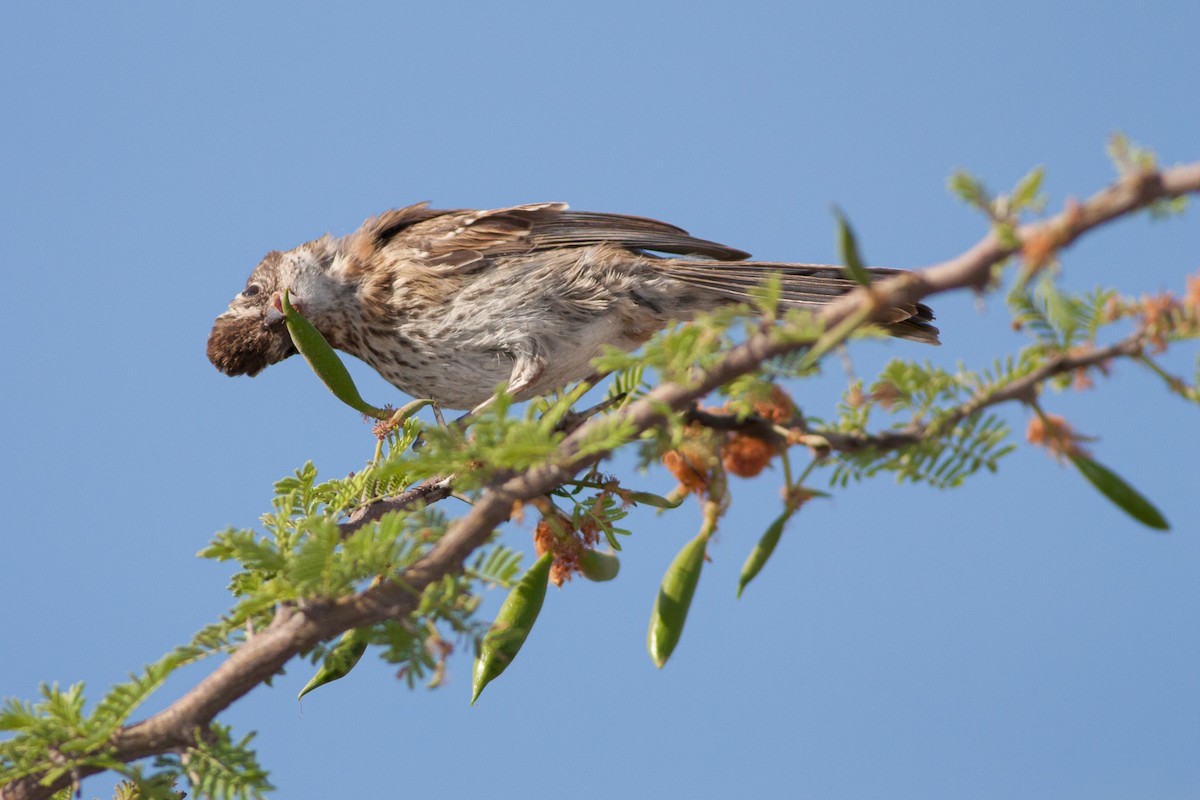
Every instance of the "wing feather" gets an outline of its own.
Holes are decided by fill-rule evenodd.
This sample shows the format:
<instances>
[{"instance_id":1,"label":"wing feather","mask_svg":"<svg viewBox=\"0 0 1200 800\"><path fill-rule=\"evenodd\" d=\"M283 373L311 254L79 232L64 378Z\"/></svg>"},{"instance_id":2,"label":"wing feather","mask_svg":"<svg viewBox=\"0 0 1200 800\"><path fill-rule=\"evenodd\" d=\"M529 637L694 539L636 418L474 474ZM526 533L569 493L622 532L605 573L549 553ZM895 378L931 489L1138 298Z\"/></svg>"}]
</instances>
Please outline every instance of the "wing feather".
<instances>
[{"instance_id":1,"label":"wing feather","mask_svg":"<svg viewBox=\"0 0 1200 800\"><path fill-rule=\"evenodd\" d=\"M550 249L610 244L635 251L646 251L732 260L746 259L749 253L691 235L679 227L648 218L628 215L570 211L565 203L538 203L491 210L470 211L460 210L436 211L423 203L387 213L367 221L357 233L377 246L382 245L386 236L388 246L411 247L440 264L472 264L480 259ZM473 255L454 255L464 250Z\"/></svg>"}]
</instances>

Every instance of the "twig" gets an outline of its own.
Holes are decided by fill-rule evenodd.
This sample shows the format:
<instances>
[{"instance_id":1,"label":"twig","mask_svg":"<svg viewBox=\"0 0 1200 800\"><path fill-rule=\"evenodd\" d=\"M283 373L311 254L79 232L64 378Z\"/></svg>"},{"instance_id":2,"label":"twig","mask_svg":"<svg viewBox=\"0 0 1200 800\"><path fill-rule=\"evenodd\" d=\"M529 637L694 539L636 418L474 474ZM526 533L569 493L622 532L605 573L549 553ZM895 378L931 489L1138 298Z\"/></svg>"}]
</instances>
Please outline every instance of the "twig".
<instances>
[{"instance_id":1,"label":"twig","mask_svg":"<svg viewBox=\"0 0 1200 800\"><path fill-rule=\"evenodd\" d=\"M451 495L452 491L452 476L429 479L393 497L381 499L358 509L348 517L347 521L338 525L343 540L355 531L392 511L405 510L419 502L430 504L437 502Z\"/></svg>"},{"instance_id":2,"label":"twig","mask_svg":"<svg viewBox=\"0 0 1200 800\"><path fill-rule=\"evenodd\" d=\"M1013 401L1030 402L1034 400L1041 385L1053 377L1122 357L1137 358L1142 353L1149 337L1143 332L1137 332L1113 344L1075 355L1065 354L1053 358L1042 366L994 391L987 392L964 403L936 421L912 424L904 428L871 434L816 430L811 433L826 439L831 449L843 452L853 452L870 449L881 452L898 448L938 436L950 430L962 420L987 408Z\"/></svg>"}]
</instances>

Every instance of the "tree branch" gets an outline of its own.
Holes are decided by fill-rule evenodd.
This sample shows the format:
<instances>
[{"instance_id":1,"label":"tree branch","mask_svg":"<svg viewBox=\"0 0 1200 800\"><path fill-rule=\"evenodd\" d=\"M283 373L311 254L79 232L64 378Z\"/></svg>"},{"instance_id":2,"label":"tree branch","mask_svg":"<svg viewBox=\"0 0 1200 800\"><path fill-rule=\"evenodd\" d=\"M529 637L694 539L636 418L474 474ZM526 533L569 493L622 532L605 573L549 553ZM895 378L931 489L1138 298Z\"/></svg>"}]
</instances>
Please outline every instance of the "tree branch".
<instances>
[{"instance_id":1,"label":"tree branch","mask_svg":"<svg viewBox=\"0 0 1200 800\"><path fill-rule=\"evenodd\" d=\"M608 455L584 448L597 433L619 423L641 432L663 422L667 412L680 412L716 388L757 369L768 359L812 347L815 343L789 339L774 328L755 333L690 384L665 384L611 415L589 421L562 440L556 459L488 487L470 511L451 525L427 556L399 576L402 583L382 582L354 596L281 611L270 627L250 638L202 681L169 707L143 721L121 729L112 739L109 757L124 763L186 747L221 711L277 672L293 657L346 630L411 613L426 585L460 569L468 555L488 539L495 527L510 517L514 503L538 497ZM851 317L865 314L873 320L887 308L917 302L929 296L962 288L986 289L992 266L1015 254L1020 244L1053 236L1054 249L1064 247L1089 230L1160 200L1200 191L1200 162L1156 172L1130 174L1082 203L1072 204L1056 217L1017 228L1018 246L1007 246L992 232L963 254L920 271L896 276L850 293L822 309L820 316L830 332ZM38 775L26 776L0 788L2 800L45 798L70 785L72 780L99 772L101 768L85 768L43 786ZM1055 373L1086 364L1061 361L1050 364L1003 391L962 406L962 416L1017 396ZM1087 356L1093 363L1124 351L1103 355L1103 349ZM363 518L376 518L391 507L366 511ZM345 524L366 524L359 519Z\"/></svg>"},{"instance_id":2,"label":"tree branch","mask_svg":"<svg viewBox=\"0 0 1200 800\"><path fill-rule=\"evenodd\" d=\"M925 423L917 421L903 428L871 434L816 430L810 434L825 439L831 448L842 452L854 452L872 448L880 452L895 449L939 435L951 429L964 419L987 408L1013 401L1029 402L1035 399L1041 384L1054 377L1106 362L1117 357L1137 357L1142 354L1149 337L1145 332L1139 331L1113 344L1073 355L1064 354L1054 358L1028 374L993 391L983 393L962 404L938 420Z\"/></svg>"}]
</instances>

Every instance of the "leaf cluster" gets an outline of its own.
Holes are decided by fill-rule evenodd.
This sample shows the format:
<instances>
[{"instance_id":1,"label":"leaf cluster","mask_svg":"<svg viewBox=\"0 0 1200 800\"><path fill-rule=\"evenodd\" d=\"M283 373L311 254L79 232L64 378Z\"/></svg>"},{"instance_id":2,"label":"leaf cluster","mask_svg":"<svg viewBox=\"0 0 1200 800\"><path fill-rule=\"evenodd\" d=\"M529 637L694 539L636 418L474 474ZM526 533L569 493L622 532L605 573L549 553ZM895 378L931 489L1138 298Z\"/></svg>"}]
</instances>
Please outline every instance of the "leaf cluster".
<instances>
[{"instance_id":1,"label":"leaf cluster","mask_svg":"<svg viewBox=\"0 0 1200 800\"><path fill-rule=\"evenodd\" d=\"M259 764L255 753L249 746L255 735L250 733L235 742L228 726L213 724L196 739L196 744L179 754L160 756L154 762L166 775L186 775L197 794L202 797L236 800L257 800L273 789L267 778L267 773Z\"/></svg>"},{"instance_id":2,"label":"leaf cluster","mask_svg":"<svg viewBox=\"0 0 1200 800\"><path fill-rule=\"evenodd\" d=\"M953 373L931 365L896 360L887 364L866 398L855 385L839 407L839 417L825 429L846 433L858 433L867 429L872 412L882 406L893 415L907 413L901 420L892 423L886 430L902 437L912 435L912 441L893 448L866 447L832 456L830 484L839 487L886 472L894 474L898 482L926 483L939 489L960 486L966 478L982 469L994 472L1000 459L1016 447L1007 441L1011 430L997 415L989 413L958 415L958 407L976 394L988 380L980 374L961 368ZM993 387L1019 376L1022 370L1015 368L993 377ZM932 435L915 436L918 431L930 431Z\"/></svg>"},{"instance_id":3,"label":"leaf cluster","mask_svg":"<svg viewBox=\"0 0 1200 800\"><path fill-rule=\"evenodd\" d=\"M251 736L236 744L229 740L227 729L215 725L198 733L196 744L176 756L156 758L150 770L144 764L129 764L110 756L109 747L114 736L135 710L175 670L208 654L200 647L185 647L175 650L123 684L116 685L88 713L82 682L62 690L57 684L40 686L41 701L30 703L8 700L0 711L0 730L18 734L0 745L0 785L36 773L46 785L67 777L73 787L78 784L77 776L85 770L111 770L127 778L120 792L146 800L177 800L182 795L173 787L183 778L214 798L259 798L271 787L248 745Z\"/></svg>"},{"instance_id":4,"label":"leaf cluster","mask_svg":"<svg viewBox=\"0 0 1200 800\"><path fill-rule=\"evenodd\" d=\"M274 511L262 518L265 536L249 529L230 529L220 533L199 556L219 561L237 561L243 569L232 578L231 589L235 595L255 606L320 598L333 599L357 591L365 582L415 563L445 529L445 517L431 509L419 509L409 512L392 512L344 537L337 519L359 503L348 490L374 480L371 476L316 484L316 471L311 462L275 485Z\"/></svg>"}]
</instances>

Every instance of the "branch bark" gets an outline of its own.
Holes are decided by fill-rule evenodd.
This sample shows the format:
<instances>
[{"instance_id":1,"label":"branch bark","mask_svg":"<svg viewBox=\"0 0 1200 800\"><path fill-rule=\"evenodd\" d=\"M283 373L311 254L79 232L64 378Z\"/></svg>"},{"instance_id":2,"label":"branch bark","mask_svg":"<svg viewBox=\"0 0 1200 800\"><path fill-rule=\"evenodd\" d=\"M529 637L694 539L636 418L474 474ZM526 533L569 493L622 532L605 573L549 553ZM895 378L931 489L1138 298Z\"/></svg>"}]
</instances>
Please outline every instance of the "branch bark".
<instances>
[{"instance_id":1,"label":"branch bark","mask_svg":"<svg viewBox=\"0 0 1200 800\"><path fill-rule=\"evenodd\" d=\"M128 762L186 747L220 712L281 669L288 660L343 631L412 612L425 586L461 569L465 559L490 536L495 527L509 518L515 502L539 497L607 455L583 450L591 435L617 418L641 432L664 421L664 411L680 412L716 388L741 375L754 371L769 359L812 346L811 342L788 341L773 330L762 330L734 349L692 384L662 384L645 397L604 418L591 419L563 440L556 459L489 487L466 515L455 521L426 557L402 574L403 585L385 581L351 597L281 611L269 628L252 637L198 684L163 711L119 731L111 740L110 758ZM1055 248L1065 247L1081 235L1116 218L1134 212L1155 201L1200 192L1199 162L1159 171L1128 175L1081 203L1074 203L1057 216L1016 229L1017 246L1005 246L993 232L958 257L859 289L824 307L820 313L828 331L856 315L872 318L884 309L916 302L936 294L967 288L982 290L988 285L991 267L1018 252L1020 244L1052 237ZM0 800L46 799L75 780L100 771L89 767L43 786L38 775L26 776L0 788ZM1058 371L1084 365L1050 364L1003 394L1015 395ZM995 395L962 407L962 415L1013 397ZM374 519L390 508L380 507L364 514ZM430 487L429 496L449 489ZM365 524L361 519L346 524Z\"/></svg>"}]
</instances>

